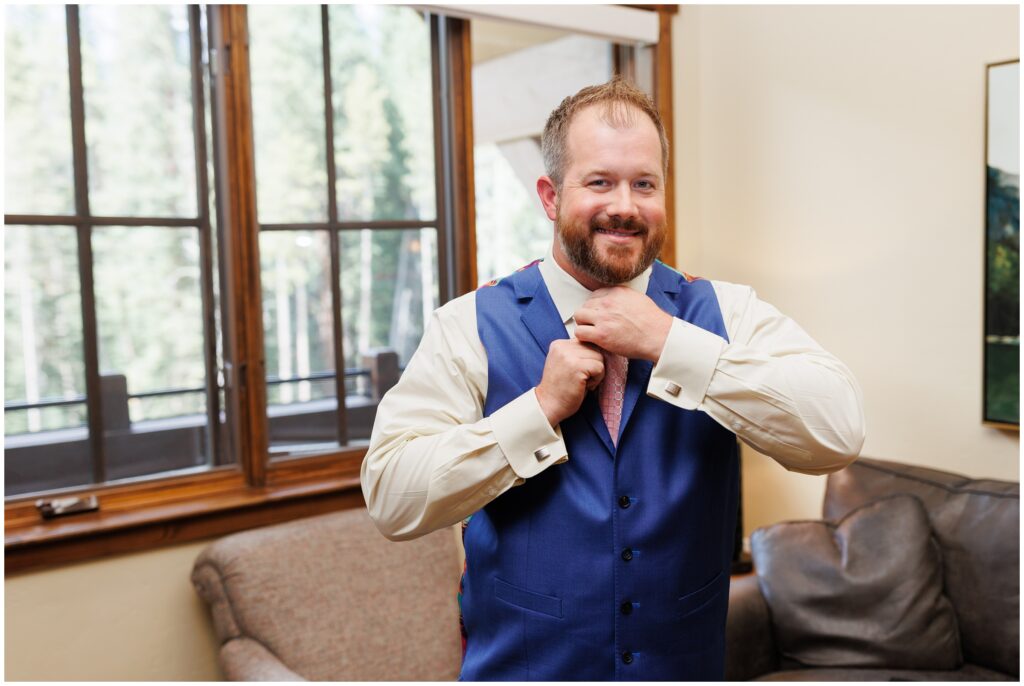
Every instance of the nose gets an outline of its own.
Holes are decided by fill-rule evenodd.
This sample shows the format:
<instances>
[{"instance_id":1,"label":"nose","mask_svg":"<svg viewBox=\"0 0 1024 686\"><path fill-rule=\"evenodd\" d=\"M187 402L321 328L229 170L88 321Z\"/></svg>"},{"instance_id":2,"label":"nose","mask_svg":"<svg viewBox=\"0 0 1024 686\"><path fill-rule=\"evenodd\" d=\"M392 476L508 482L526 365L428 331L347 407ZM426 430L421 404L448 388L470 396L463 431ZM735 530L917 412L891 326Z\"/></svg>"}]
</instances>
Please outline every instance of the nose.
<instances>
[{"instance_id":1,"label":"nose","mask_svg":"<svg viewBox=\"0 0 1024 686\"><path fill-rule=\"evenodd\" d=\"M606 213L610 216L616 216L623 220L627 220L637 217L639 213L638 207L634 200L632 189L628 183L623 183L618 185L610 195Z\"/></svg>"}]
</instances>

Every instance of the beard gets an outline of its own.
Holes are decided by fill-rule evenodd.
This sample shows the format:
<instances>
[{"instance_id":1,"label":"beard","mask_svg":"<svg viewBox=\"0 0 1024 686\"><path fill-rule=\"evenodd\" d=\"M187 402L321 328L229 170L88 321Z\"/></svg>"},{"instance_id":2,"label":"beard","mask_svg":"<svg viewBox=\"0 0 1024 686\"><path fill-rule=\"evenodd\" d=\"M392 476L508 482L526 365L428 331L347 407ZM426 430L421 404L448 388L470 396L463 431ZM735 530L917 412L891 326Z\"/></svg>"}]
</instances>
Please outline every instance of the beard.
<instances>
[{"instance_id":1,"label":"beard","mask_svg":"<svg viewBox=\"0 0 1024 686\"><path fill-rule=\"evenodd\" d=\"M632 218L624 221L617 217L576 222L566 221L559 211L555 223L556 235L564 253L576 269L605 286L617 285L631 281L647 269L659 255L665 240L665 225L651 226L638 219ZM605 244L602 256L595 243L597 229L611 229L635 232L642 242L641 250L634 256L635 247Z\"/></svg>"}]
</instances>

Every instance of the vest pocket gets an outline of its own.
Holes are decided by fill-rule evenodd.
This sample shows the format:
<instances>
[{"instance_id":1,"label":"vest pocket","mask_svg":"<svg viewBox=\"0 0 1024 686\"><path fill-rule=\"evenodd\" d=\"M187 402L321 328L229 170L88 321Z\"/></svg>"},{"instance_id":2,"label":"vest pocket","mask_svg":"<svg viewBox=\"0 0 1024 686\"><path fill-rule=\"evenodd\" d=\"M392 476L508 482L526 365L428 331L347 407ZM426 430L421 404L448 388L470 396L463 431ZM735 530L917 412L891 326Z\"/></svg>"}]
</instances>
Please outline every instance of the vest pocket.
<instances>
[{"instance_id":1,"label":"vest pocket","mask_svg":"<svg viewBox=\"0 0 1024 686\"><path fill-rule=\"evenodd\" d=\"M728 586L729 578L726 572L720 572L711 580L696 590L677 599L676 616L678 624L677 635L677 649L680 654L692 655L712 649L724 640L724 624L727 599L722 597L724 591Z\"/></svg>"},{"instance_id":2,"label":"vest pocket","mask_svg":"<svg viewBox=\"0 0 1024 686\"><path fill-rule=\"evenodd\" d=\"M496 598L512 605L560 619L562 618L562 612L561 599L554 597L533 592L513 585L498 578L494 578L494 593Z\"/></svg>"},{"instance_id":3,"label":"vest pocket","mask_svg":"<svg viewBox=\"0 0 1024 686\"><path fill-rule=\"evenodd\" d=\"M718 596L723 588L723 581L726 577L724 572L719 572L714 578L698 589L678 598L676 616L681 619L697 613Z\"/></svg>"}]
</instances>

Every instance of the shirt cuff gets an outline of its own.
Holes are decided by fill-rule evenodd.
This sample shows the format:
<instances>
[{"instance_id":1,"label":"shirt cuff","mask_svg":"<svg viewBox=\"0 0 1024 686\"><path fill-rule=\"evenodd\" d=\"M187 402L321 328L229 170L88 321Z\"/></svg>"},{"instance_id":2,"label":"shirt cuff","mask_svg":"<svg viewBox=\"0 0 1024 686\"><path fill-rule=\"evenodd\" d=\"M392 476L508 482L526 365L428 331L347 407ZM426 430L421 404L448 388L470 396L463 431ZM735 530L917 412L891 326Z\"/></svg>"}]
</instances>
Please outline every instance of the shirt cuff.
<instances>
[{"instance_id":1,"label":"shirt cuff","mask_svg":"<svg viewBox=\"0 0 1024 686\"><path fill-rule=\"evenodd\" d=\"M660 358L653 369L647 391L648 396L659 399L681 408L689 410L697 409L703 402L722 351L726 344L725 340L717 335L675 317Z\"/></svg>"},{"instance_id":2,"label":"shirt cuff","mask_svg":"<svg viewBox=\"0 0 1024 686\"><path fill-rule=\"evenodd\" d=\"M491 415L491 427L499 446L516 476L525 479L535 476L550 466L567 460L567 450L559 430L552 428L537 399L535 392L532 388Z\"/></svg>"}]
</instances>

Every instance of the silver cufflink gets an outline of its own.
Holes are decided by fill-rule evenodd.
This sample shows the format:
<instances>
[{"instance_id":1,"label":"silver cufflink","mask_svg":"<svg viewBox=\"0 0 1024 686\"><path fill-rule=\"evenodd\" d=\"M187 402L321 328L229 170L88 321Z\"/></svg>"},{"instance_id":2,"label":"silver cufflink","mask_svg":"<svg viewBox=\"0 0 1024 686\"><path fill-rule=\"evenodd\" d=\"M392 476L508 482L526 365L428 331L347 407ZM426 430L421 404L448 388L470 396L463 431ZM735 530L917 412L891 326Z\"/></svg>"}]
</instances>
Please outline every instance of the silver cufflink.
<instances>
[{"instance_id":1,"label":"silver cufflink","mask_svg":"<svg viewBox=\"0 0 1024 686\"><path fill-rule=\"evenodd\" d=\"M670 381L666 383L665 392L674 397L678 396L682 388L677 384Z\"/></svg>"},{"instance_id":2,"label":"silver cufflink","mask_svg":"<svg viewBox=\"0 0 1024 686\"><path fill-rule=\"evenodd\" d=\"M542 461L550 456L550 451L545 447L535 451L534 455L538 461Z\"/></svg>"}]
</instances>

